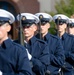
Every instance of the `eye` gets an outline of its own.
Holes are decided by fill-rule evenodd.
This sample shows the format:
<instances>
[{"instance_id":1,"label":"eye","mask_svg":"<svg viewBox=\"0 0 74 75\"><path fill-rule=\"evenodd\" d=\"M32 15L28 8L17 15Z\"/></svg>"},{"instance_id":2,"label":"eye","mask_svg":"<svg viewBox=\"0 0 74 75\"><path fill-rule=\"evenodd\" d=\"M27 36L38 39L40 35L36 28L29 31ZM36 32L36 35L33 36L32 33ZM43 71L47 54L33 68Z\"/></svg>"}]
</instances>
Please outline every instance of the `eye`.
<instances>
[{"instance_id":1,"label":"eye","mask_svg":"<svg viewBox=\"0 0 74 75\"><path fill-rule=\"evenodd\" d=\"M23 26L23 28L30 28L30 26Z\"/></svg>"}]
</instances>

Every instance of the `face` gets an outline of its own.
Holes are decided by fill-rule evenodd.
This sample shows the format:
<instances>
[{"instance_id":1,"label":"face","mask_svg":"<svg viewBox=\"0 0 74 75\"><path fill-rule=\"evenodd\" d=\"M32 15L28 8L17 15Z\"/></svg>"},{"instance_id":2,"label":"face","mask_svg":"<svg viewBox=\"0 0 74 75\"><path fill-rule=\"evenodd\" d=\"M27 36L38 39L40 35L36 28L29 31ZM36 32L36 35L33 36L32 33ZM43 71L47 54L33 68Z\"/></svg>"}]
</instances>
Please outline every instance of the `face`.
<instances>
[{"instance_id":1,"label":"face","mask_svg":"<svg viewBox=\"0 0 74 75\"><path fill-rule=\"evenodd\" d=\"M74 35L74 27L67 27L67 32L70 34Z\"/></svg>"},{"instance_id":2,"label":"face","mask_svg":"<svg viewBox=\"0 0 74 75\"><path fill-rule=\"evenodd\" d=\"M67 26L64 22L62 25L56 25L56 30L57 28L58 32L65 32Z\"/></svg>"},{"instance_id":3,"label":"face","mask_svg":"<svg viewBox=\"0 0 74 75\"><path fill-rule=\"evenodd\" d=\"M6 23L0 26L0 40L4 40L9 36L7 36L9 31L10 31L11 28L9 24L7 23Z\"/></svg>"},{"instance_id":4,"label":"face","mask_svg":"<svg viewBox=\"0 0 74 75\"><path fill-rule=\"evenodd\" d=\"M34 32L38 29L37 28L35 24L31 24L33 25L27 27L23 27L23 31L25 39L26 38L32 38L30 37L34 36Z\"/></svg>"},{"instance_id":5,"label":"face","mask_svg":"<svg viewBox=\"0 0 74 75\"><path fill-rule=\"evenodd\" d=\"M41 23L41 34L46 34L47 33L49 28L50 28L50 24L48 23L47 23L43 25Z\"/></svg>"}]
</instances>

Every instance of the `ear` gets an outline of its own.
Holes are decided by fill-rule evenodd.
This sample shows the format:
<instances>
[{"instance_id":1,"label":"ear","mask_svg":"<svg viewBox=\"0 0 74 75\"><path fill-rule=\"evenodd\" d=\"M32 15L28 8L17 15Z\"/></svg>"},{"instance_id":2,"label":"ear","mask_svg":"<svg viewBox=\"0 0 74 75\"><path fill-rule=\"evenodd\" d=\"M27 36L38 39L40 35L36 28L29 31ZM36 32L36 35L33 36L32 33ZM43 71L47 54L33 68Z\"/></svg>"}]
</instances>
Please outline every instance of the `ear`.
<instances>
[{"instance_id":1,"label":"ear","mask_svg":"<svg viewBox=\"0 0 74 75\"><path fill-rule=\"evenodd\" d=\"M67 24L65 24L65 30L67 28Z\"/></svg>"},{"instance_id":2,"label":"ear","mask_svg":"<svg viewBox=\"0 0 74 75\"><path fill-rule=\"evenodd\" d=\"M34 24L33 30L36 31L37 30L37 26L35 25Z\"/></svg>"},{"instance_id":3,"label":"ear","mask_svg":"<svg viewBox=\"0 0 74 75\"><path fill-rule=\"evenodd\" d=\"M50 27L50 23L46 23L48 24L48 30Z\"/></svg>"},{"instance_id":4,"label":"ear","mask_svg":"<svg viewBox=\"0 0 74 75\"><path fill-rule=\"evenodd\" d=\"M11 29L11 26L8 24L6 29L8 33Z\"/></svg>"}]
</instances>

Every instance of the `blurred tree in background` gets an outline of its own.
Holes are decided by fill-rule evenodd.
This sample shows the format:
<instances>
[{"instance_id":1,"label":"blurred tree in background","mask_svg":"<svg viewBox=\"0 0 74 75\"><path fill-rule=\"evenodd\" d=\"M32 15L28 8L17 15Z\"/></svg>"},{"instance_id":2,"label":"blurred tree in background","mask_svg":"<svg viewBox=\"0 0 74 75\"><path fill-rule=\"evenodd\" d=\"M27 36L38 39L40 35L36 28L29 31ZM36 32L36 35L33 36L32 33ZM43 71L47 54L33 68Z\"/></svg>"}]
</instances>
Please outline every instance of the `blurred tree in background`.
<instances>
[{"instance_id":1,"label":"blurred tree in background","mask_svg":"<svg viewBox=\"0 0 74 75\"><path fill-rule=\"evenodd\" d=\"M56 13L54 12L49 12L50 15L54 16L56 14L63 14L69 17L74 18L74 0L61 0L58 2L57 0L55 5ZM51 28L49 30L50 33L55 34L56 31L54 23L52 21L51 26Z\"/></svg>"},{"instance_id":2,"label":"blurred tree in background","mask_svg":"<svg viewBox=\"0 0 74 75\"><path fill-rule=\"evenodd\" d=\"M60 0L60 2L56 2L55 8L57 12L57 14L61 13L62 14L67 15L65 16L72 17L70 16L74 14L74 0Z\"/></svg>"}]
</instances>

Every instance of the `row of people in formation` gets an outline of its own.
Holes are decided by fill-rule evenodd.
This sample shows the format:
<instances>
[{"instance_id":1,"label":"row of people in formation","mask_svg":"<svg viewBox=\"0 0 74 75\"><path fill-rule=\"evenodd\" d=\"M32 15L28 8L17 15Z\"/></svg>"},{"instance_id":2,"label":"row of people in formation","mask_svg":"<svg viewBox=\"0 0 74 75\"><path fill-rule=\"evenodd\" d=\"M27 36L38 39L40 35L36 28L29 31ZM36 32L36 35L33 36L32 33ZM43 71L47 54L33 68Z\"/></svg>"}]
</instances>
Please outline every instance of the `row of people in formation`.
<instances>
[{"instance_id":1,"label":"row of people in formation","mask_svg":"<svg viewBox=\"0 0 74 75\"><path fill-rule=\"evenodd\" d=\"M46 75L58 75L63 73L63 75L72 75L74 70L73 68L74 64L74 46L74 36L67 33L66 28L71 26L72 29L73 25L73 21L68 22L69 18L68 17L62 14L60 14L54 15L53 19L52 16L46 13L38 13L34 14L28 13L22 13L18 15L17 16L17 20L22 22L21 23L24 37L23 42L24 40L24 46L23 46L17 43L20 43L20 39L19 39L12 41L12 40L8 38L8 32L9 32L11 28L11 24L15 21L15 17L9 12L5 10L1 9L0 10L0 51L1 49L0 54L0 71L1 75ZM56 25L57 33L58 34L53 35L48 32L48 30L50 27L50 23L52 20L52 18ZM38 32L36 32L37 30L38 28Z\"/></svg>"}]
</instances>

